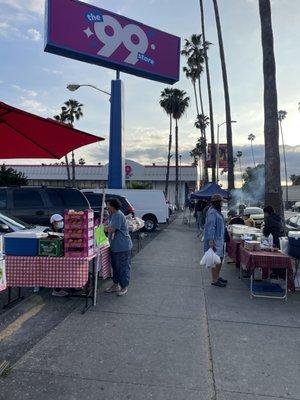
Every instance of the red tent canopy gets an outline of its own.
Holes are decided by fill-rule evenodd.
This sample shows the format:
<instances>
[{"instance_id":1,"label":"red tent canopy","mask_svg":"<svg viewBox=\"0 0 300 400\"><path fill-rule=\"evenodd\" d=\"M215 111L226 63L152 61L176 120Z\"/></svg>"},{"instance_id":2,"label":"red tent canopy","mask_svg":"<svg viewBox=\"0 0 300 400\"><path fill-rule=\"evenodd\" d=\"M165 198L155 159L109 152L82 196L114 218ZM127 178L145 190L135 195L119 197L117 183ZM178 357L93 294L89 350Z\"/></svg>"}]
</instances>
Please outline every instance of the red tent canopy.
<instances>
[{"instance_id":1,"label":"red tent canopy","mask_svg":"<svg viewBox=\"0 0 300 400\"><path fill-rule=\"evenodd\" d=\"M104 138L88 134L51 119L46 119L13 107L1 102L0 103L0 159L21 158L49 158L60 159L71 151L89 144L104 140Z\"/></svg>"}]
</instances>

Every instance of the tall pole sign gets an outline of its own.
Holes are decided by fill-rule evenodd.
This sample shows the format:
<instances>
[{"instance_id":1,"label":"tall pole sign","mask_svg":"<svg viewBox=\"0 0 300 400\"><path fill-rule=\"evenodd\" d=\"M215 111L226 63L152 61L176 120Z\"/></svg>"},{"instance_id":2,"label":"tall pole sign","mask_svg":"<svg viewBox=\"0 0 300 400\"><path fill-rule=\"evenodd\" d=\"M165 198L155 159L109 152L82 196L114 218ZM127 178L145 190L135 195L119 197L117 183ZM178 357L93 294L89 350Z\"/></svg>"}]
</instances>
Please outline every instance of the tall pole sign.
<instances>
[{"instance_id":1,"label":"tall pole sign","mask_svg":"<svg viewBox=\"0 0 300 400\"><path fill-rule=\"evenodd\" d=\"M82 61L117 70L119 79L119 71L145 78L169 84L173 84L179 80L180 38L114 13L76 0L46 0L46 28L45 51ZM109 185L120 185L123 181L124 167L124 161L119 159L123 157L124 151L118 147L122 144L122 116L122 85L117 78L116 83L112 85L111 112L110 144L109 161ZM115 179L111 182L110 176L116 176L116 171L111 171L114 165L119 171L120 179ZM120 99L115 99L116 95Z\"/></svg>"}]
</instances>

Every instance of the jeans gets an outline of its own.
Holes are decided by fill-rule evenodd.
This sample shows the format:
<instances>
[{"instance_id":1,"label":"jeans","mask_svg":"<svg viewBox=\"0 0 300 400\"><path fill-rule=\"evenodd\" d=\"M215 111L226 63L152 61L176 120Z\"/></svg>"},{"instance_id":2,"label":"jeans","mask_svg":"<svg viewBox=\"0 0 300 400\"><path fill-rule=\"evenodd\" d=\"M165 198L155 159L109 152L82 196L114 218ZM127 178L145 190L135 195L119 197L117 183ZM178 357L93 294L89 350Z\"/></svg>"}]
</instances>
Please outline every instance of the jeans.
<instances>
[{"instance_id":1,"label":"jeans","mask_svg":"<svg viewBox=\"0 0 300 400\"><path fill-rule=\"evenodd\" d=\"M119 284L122 288L129 286L130 279L131 257L131 251L127 251L123 252L111 252L111 260L113 272L113 281L115 284Z\"/></svg>"}]
</instances>

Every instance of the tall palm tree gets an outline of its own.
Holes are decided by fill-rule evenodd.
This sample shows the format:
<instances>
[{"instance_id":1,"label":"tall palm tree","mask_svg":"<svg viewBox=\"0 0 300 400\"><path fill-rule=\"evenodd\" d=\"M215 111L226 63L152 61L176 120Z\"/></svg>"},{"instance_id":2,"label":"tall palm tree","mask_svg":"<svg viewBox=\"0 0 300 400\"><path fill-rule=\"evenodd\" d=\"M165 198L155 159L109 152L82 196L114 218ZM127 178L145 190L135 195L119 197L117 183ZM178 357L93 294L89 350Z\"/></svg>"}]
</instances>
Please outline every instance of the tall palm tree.
<instances>
[{"instance_id":1,"label":"tall palm tree","mask_svg":"<svg viewBox=\"0 0 300 400\"><path fill-rule=\"evenodd\" d=\"M65 123L66 123L66 116L65 111L66 107L62 106L64 107L61 107L61 113L57 115L54 116L54 119L60 122ZM68 155L65 155L65 162L67 173L68 186L71 186L72 183L71 178L70 167L69 162Z\"/></svg>"},{"instance_id":2,"label":"tall palm tree","mask_svg":"<svg viewBox=\"0 0 300 400\"><path fill-rule=\"evenodd\" d=\"M65 117L65 121L71 124L72 128L74 125L75 120L78 120L83 117L83 113L82 110L83 104L79 103L78 101L73 99L69 99L69 100L65 102L63 107L62 108ZM73 150L72 153L72 184L74 188L76 186L75 165L75 155Z\"/></svg>"},{"instance_id":3,"label":"tall palm tree","mask_svg":"<svg viewBox=\"0 0 300 400\"><path fill-rule=\"evenodd\" d=\"M193 69L196 79L198 82L199 97L200 99L201 113L204 114L203 101L202 97L201 84L201 75L203 72L204 68L203 66L205 61L204 58L204 52L202 36L201 35L193 34L189 39L185 39L184 49L180 53L187 58L187 63L188 67ZM197 115L201 114L197 108ZM191 79L191 76L186 75L188 79ZM208 43L205 48L208 49L209 45ZM185 73L185 67L184 70ZM196 85L196 80L195 83Z\"/></svg>"},{"instance_id":4,"label":"tall palm tree","mask_svg":"<svg viewBox=\"0 0 300 400\"><path fill-rule=\"evenodd\" d=\"M253 134L249 134L248 137L248 139L251 143L251 148L252 156L254 167L256 167L256 165L254 155L253 146L253 142L255 138L255 135Z\"/></svg>"},{"instance_id":5,"label":"tall palm tree","mask_svg":"<svg viewBox=\"0 0 300 400\"><path fill-rule=\"evenodd\" d=\"M169 142L168 147L167 168L166 174L165 191L165 195L168 200L169 177L170 173L171 147L172 149L172 129L173 107L173 93L174 89L170 88L165 88L161 93L159 103L160 105L167 114L169 117Z\"/></svg>"},{"instance_id":6,"label":"tall palm tree","mask_svg":"<svg viewBox=\"0 0 300 400\"><path fill-rule=\"evenodd\" d=\"M259 0L259 9L261 25L261 35L263 58L264 94L264 112L265 116L264 121L265 153L265 204L269 204L273 206L276 211L281 213L283 218L283 209L280 166L279 141L278 110L276 79L276 67L274 53L274 48L270 0Z\"/></svg>"},{"instance_id":7,"label":"tall palm tree","mask_svg":"<svg viewBox=\"0 0 300 400\"><path fill-rule=\"evenodd\" d=\"M194 125L198 129L202 132L201 137L201 147L203 159L203 179L204 183L207 183L209 179L208 175L207 160L207 155L206 151L207 145L205 131L207 127L209 124L209 117L203 114L199 114L197 118Z\"/></svg>"},{"instance_id":8,"label":"tall palm tree","mask_svg":"<svg viewBox=\"0 0 300 400\"><path fill-rule=\"evenodd\" d=\"M204 46L203 45L205 63L207 83L209 106L210 129L211 134L212 154L212 181L216 183L216 160L215 153L216 151L215 146L214 123L213 108L212 95L210 77L210 73L207 53L208 47L208 42L206 42L205 29L205 17L204 13L203 0L199 0L200 8L201 19L202 35Z\"/></svg>"},{"instance_id":9,"label":"tall palm tree","mask_svg":"<svg viewBox=\"0 0 300 400\"><path fill-rule=\"evenodd\" d=\"M236 156L239 163L241 178L242 180L242 168L241 159L243 154L242 151L237 151Z\"/></svg>"},{"instance_id":10,"label":"tall palm tree","mask_svg":"<svg viewBox=\"0 0 300 400\"><path fill-rule=\"evenodd\" d=\"M186 66L188 67L183 67L183 71L188 79L190 79L192 83L194 92L195 102L197 114L197 116L200 115L199 107L198 103L198 99L196 87L196 82L198 78L198 72L196 68L192 66Z\"/></svg>"},{"instance_id":11,"label":"tall palm tree","mask_svg":"<svg viewBox=\"0 0 300 400\"><path fill-rule=\"evenodd\" d=\"M286 191L286 199L285 204L287 210L288 208L288 182L287 169L286 154L284 138L282 126L282 121L286 118L287 114L288 113L284 110L279 110L278 113L278 117L280 128L281 136L282 140L283 152L284 161L285 171Z\"/></svg>"},{"instance_id":12,"label":"tall palm tree","mask_svg":"<svg viewBox=\"0 0 300 400\"><path fill-rule=\"evenodd\" d=\"M217 29L220 56L222 72L224 91L225 108L226 120L226 133L227 141L228 163L228 187L229 191L234 189L234 171L233 152L232 131L231 116L230 101L227 74L226 64L222 33L220 18L217 0L213 0L214 10Z\"/></svg>"},{"instance_id":13,"label":"tall palm tree","mask_svg":"<svg viewBox=\"0 0 300 400\"><path fill-rule=\"evenodd\" d=\"M176 173L176 178L175 197L177 209L179 209L179 196L178 198L179 190L178 184L179 182L179 154L178 149L179 145L178 140L178 121L185 113L190 103L190 97L186 96L186 92L178 89L173 89L173 117L175 120L175 151Z\"/></svg>"}]
</instances>

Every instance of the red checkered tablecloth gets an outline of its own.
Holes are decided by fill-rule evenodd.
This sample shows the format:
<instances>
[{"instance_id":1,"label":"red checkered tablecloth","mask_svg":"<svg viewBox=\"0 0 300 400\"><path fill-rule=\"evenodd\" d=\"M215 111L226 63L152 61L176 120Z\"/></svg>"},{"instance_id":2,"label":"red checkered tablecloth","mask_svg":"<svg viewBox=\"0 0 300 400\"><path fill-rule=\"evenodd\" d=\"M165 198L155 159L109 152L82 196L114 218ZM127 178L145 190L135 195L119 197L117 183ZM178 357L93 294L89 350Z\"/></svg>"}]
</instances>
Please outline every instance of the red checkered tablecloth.
<instances>
[{"instance_id":1,"label":"red checkered tablecloth","mask_svg":"<svg viewBox=\"0 0 300 400\"><path fill-rule=\"evenodd\" d=\"M5 265L7 286L14 287L28 287L73 288L80 288L84 286L88 280L89 266L90 261L97 255L92 255L94 256L84 258L58 257L33 257L7 256Z\"/></svg>"},{"instance_id":2,"label":"red checkered tablecloth","mask_svg":"<svg viewBox=\"0 0 300 400\"><path fill-rule=\"evenodd\" d=\"M238 267L240 263L240 248L242 244L242 241L238 241L234 240L231 238L229 242L227 242L227 253L230 258L235 262Z\"/></svg>"},{"instance_id":3,"label":"red checkered tablecloth","mask_svg":"<svg viewBox=\"0 0 300 400\"><path fill-rule=\"evenodd\" d=\"M111 277L111 265L110 246L108 245L104 245L99 248L99 263L98 270L100 271L100 275L101 275L103 279L107 279L107 278Z\"/></svg>"},{"instance_id":4,"label":"red checkered tablecloth","mask_svg":"<svg viewBox=\"0 0 300 400\"><path fill-rule=\"evenodd\" d=\"M278 251L271 252L265 251L251 252L240 246L240 253L241 263L248 271L253 272L255 268L262 268L262 270L278 270L279 275L281 271L288 270L288 287L290 290L294 290L293 268L292 259L288 256Z\"/></svg>"}]
</instances>

